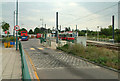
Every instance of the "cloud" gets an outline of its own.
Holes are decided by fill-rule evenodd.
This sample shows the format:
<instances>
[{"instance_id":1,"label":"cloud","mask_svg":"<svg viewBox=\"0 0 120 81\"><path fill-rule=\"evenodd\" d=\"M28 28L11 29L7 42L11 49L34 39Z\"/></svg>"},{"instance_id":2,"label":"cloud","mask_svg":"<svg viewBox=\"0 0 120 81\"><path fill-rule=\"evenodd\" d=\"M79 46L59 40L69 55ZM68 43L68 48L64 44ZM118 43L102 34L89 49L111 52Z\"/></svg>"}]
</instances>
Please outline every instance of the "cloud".
<instances>
[{"instance_id":1,"label":"cloud","mask_svg":"<svg viewBox=\"0 0 120 81\"><path fill-rule=\"evenodd\" d=\"M105 23L108 21L104 21L104 24L102 20L98 17L102 17L101 16L100 14L96 14L93 12L92 12L83 6L79 4L81 3L77 2L68 2L70 3L64 2L52 2L50 3L44 3L36 4L36 5L37 7L36 7L34 8L31 4L30 12L31 14L25 18L24 22L27 21L32 22L37 25L37 24L41 24L41 22L39 20L41 17L44 18L44 23L47 23L48 26L51 27L55 26L55 12L58 11L59 13L59 25L62 25L63 27L63 28L67 26L69 26L73 29L75 29L75 27L76 23L79 27L79 29L86 29L87 26L89 29L93 29L96 30L96 25L106 24ZM92 15L86 18L83 17L87 17L85 16L90 14L92 14ZM95 18L95 20L90 21L88 20L92 19ZM41 4L43 5L40 6L40 4ZM45 6L47 5L50 7ZM38 7L39 6L39 8L36 8ZM79 20L74 20L77 19Z\"/></svg>"},{"instance_id":2,"label":"cloud","mask_svg":"<svg viewBox=\"0 0 120 81\"><path fill-rule=\"evenodd\" d=\"M72 28L70 29L75 29L75 25L78 25L78 28L81 29L86 29L87 26L90 29L96 30L96 26L99 25L103 25L104 27L110 24L110 19L103 18L103 15L105 14L99 14L93 13L96 11L100 9L96 7L98 6L94 6L97 8L92 7L93 9L95 10L89 10L91 7L91 6L88 5L87 7L84 4L84 6L79 2L64 2L57 1L53 2L30 2L20 3L19 6L19 25L28 29L34 28L39 25L40 27L41 25L40 17L44 19L44 24L47 24L47 27L51 27L51 28L56 26L55 22L56 18L56 13L58 10L59 16L59 25L62 25L62 29L67 26L69 26ZM9 3L9 4L4 3L5 7L3 7L4 12L3 19L8 22L12 25L13 25L13 13L14 7L13 3ZM96 20L88 21L91 19L95 19ZM90 14L93 14L87 17L86 16ZM102 5L101 7L103 8ZM95 4L94 2L93 4ZM88 7L90 8L86 8ZM10 7L7 7L8 6ZM8 13L10 14L7 14ZM22 25L23 24L25 25Z\"/></svg>"},{"instance_id":3,"label":"cloud","mask_svg":"<svg viewBox=\"0 0 120 81\"><path fill-rule=\"evenodd\" d=\"M77 6L78 4L74 2L69 3L70 6Z\"/></svg>"}]
</instances>

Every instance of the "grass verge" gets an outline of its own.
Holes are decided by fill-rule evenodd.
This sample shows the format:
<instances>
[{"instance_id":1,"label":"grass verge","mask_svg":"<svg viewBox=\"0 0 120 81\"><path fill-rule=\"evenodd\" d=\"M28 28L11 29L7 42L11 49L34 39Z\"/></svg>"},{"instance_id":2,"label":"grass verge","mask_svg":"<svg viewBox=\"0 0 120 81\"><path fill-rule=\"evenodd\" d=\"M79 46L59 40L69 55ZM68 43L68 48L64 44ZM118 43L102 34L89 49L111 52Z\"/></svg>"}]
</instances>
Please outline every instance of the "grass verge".
<instances>
[{"instance_id":1,"label":"grass verge","mask_svg":"<svg viewBox=\"0 0 120 81\"><path fill-rule=\"evenodd\" d=\"M118 68L118 51L114 50L112 50L100 47L93 46L89 46L85 47L79 44L65 44L65 45L61 47L57 47L57 49L61 50L68 53L69 54L71 54L82 57L82 58L89 59L87 60L92 61L99 64L110 67L115 68L113 69L120 69L120 68Z\"/></svg>"}]
</instances>

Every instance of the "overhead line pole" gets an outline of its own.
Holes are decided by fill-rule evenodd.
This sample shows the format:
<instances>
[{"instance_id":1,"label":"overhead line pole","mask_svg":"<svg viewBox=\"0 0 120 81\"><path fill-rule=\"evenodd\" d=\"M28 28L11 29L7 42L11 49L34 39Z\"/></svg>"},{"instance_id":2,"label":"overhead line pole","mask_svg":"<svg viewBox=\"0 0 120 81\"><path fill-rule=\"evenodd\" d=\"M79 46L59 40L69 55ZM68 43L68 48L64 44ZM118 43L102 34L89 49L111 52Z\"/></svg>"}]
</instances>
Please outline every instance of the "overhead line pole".
<instances>
[{"instance_id":1,"label":"overhead line pole","mask_svg":"<svg viewBox=\"0 0 120 81\"><path fill-rule=\"evenodd\" d=\"M58 12L56 12L56 43L58 43Z\"/></svg>"},{"instance_id":2,"label":"overhead line pole","mask_svg":"<svg viewBox=\"0 0 120 81\"><path fill-rule=\"evenodd\" d=\"M112 17L112 29L113 33L112 31L113 36L112 34L113 44L114 42L114 14Z\"/></svg>"}]
</instances>

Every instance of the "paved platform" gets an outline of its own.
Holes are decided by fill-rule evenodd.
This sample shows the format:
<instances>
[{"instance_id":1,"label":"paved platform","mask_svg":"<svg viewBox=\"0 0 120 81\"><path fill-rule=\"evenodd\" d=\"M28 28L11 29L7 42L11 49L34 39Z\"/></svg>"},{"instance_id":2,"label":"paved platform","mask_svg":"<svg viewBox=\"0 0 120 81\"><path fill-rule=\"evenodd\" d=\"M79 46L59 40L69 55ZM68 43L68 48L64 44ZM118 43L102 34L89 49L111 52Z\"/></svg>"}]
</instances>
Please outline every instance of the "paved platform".
<instances>
[{"instance_id":1,"label":"paved platform","mask_svg":"<svg viewBox=\"0 0 120 81\"><path fill-rule=\"evenodd\" d=\"M115 45L115 42L114 44L109 42L107 42L97 41L87 40L87 42L97 43L100 44L111 45Z\"/></svg>"},{"instance_id":2,"label":"paved platform","mask_svg":"<svg viewBox=\"0 0 120 81\"><path fill-rule=\"evenodd\" d=\"M4 48L0 47L1 50L2 48L2 79L19 79L19 81L22 77L21 61L21 59L19 51L16 51L15 48L6 48L2 47Z\"/></svg>"}]
</instances>

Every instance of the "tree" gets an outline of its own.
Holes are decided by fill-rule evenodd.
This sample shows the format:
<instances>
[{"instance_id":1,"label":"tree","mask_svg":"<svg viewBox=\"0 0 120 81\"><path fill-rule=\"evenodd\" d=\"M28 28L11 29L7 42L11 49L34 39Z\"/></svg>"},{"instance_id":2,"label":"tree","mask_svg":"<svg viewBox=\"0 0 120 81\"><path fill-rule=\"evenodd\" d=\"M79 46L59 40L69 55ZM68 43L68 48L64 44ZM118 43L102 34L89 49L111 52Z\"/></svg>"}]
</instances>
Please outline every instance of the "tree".
<instances>
[{"instance_id":1,"label":"tree","mask_svg":"<svg viewBox=\"0 0 120 81\"><path fill-rule=\"evenodd\" d=\"M101 32L100 33L101 35L112 36L112 26L110 25L109 24L108 28L101 28Z\"/></svg>"},{"instance_id":2,"label":"tree","mask_svg":"<svg viewBox=\"0 0 120 81\"><path fill-rule=\"evenodd\" d=\"M47 32L47 29L46 29L42 27L39 29L39 33L43 33Z\"/></svg>"},{"instance_id":3,"label":"tree","mask_svg":"<svg viewBox=\"0 0 120 81\"><path fill-rule=\"evenodd\" d=\"M27 29L23 28L19 30L18 33L20 36L21 31L27 31Z\"/></svg>"},{"instance_id":4,"label":"tree","mask_svg":"<svg viewBox=\"0 0 120 81\"><path fill-rule=\"evenodd\" d=\"M115 29L115 39L119 44L120 42L120 29Z\"/></svg>"},{"instance_id":5,"label":"tree","mask_svg":"<svg viewBox=\"0 0 120 81\"><path fill-rule=\"evenodd\" d=\"M85 32L79 31L78 34L80 36L85 36Z\"/></svg>"},{"instance_id":6,"label":"tree","mask_svg":"<svg viewBox=\"0 0 120 81\"><path fill-rule=\"evenodd\" d=\"M3 21L2 23L2 27L3 31L5 31L9 30L10 25L8 25L10 24Z\"/></svg>"},{"instance_id":7,"label":"tree","mask_svg":"<svg viewBox=\"0 0 120 81\"><path fill-rule=\"evenodd\" d=\"M48 33L51 33L52 31L51 32L50 28L47 29Z\"/></svg>"},{"instance_id":8,"label":"tree","mask_svg":"<svg viewBox=\"0 0 120 81\"><path fill-rule=\"evenodd\" d=\"M31 28L29 31L29 34L34 34L34 33Z\"/></svg>"},{"instance_id":9,"label":"tree","mask_svg":"<svg viewBox=\"0 0 120 81\"><path fill-rule=\"evenodd\" d=\"M40 30L37 26L34 30L34 34L36 34L40 32Z\"/></svg>"},{"instance_id":10,"label":"tree","mask_svg":"<svg viewBox=\"0 0 120 81\"><path fill-rule=\"evenodd\" d=\"M66 31L71 31L70 27L66 27L65 30Z\"/></svg>"}]
</instances>

